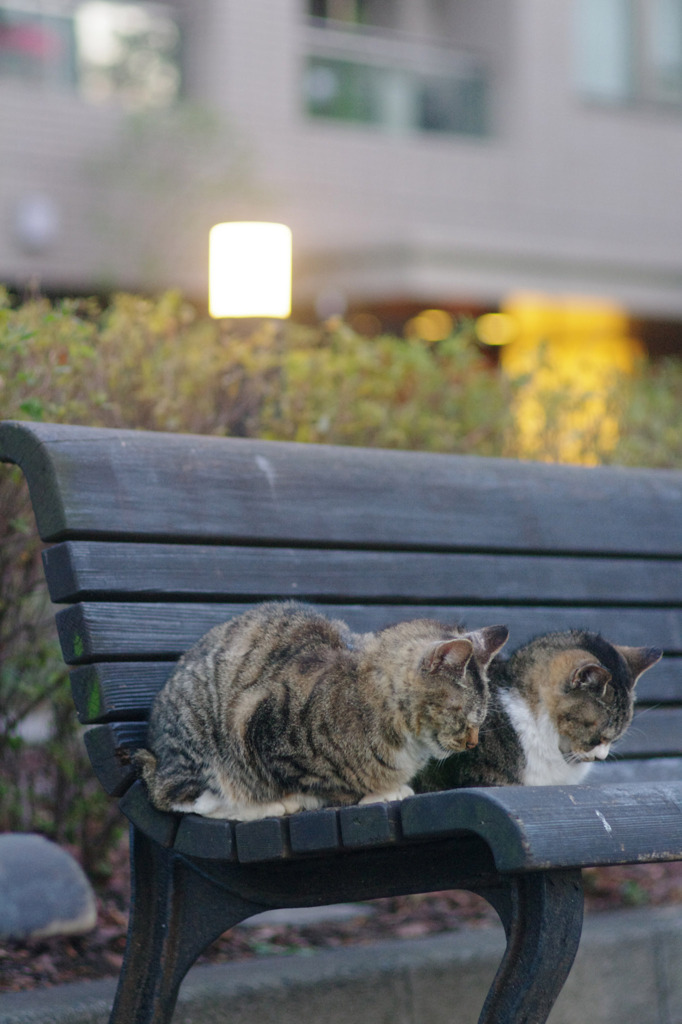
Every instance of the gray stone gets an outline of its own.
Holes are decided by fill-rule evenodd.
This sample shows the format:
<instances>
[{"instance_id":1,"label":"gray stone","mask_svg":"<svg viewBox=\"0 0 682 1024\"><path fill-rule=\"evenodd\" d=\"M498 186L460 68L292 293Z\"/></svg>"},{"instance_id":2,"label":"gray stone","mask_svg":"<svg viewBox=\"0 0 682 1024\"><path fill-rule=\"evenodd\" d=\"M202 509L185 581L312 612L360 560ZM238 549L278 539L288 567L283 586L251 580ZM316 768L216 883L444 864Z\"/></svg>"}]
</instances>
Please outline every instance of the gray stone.
<instances>
[{"instance_id":1,"label":"gray stone","mask_svg":"<svg viewBox=\"0 0 682 1024\"><path fill-rule=\"evenodd\" d=\"M74 859L57 845L37 834L10 833L0 835L0 937L18 939L36 938L59 934L81 934L93 928L96 921L96 905L93 891L82 869Z\"/></svg>"}]
</instances>

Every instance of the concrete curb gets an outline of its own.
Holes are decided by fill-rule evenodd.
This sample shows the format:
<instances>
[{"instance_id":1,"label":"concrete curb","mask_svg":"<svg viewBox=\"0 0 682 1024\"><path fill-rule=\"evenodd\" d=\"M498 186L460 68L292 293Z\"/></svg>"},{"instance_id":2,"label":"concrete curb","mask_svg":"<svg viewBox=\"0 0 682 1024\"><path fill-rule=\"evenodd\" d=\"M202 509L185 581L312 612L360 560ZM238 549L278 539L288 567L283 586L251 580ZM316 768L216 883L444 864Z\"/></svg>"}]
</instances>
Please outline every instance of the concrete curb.
<instances>
[{"instance_id":1,"label":"concrete curb","mask_svg":"<svg viewBox=\"0 0 682 1024\"><path fill-rule=\"evenodd\" d=\"M489 984L495 972L504 943L501 928L486 926L415 940L398 940L317 953L309 956L276 957L241 963L194 968L184 982L173 1024L297 1024L303 1019L310 1024L475 1024ZM597 914L587 918L576 963L549 1021L554 1024L671 1024L682 1020L682 907ZM114 981L71 984L38 991L0 995L0 1024L106 1024L113 997Z\"/></svg>"}]
</instances>

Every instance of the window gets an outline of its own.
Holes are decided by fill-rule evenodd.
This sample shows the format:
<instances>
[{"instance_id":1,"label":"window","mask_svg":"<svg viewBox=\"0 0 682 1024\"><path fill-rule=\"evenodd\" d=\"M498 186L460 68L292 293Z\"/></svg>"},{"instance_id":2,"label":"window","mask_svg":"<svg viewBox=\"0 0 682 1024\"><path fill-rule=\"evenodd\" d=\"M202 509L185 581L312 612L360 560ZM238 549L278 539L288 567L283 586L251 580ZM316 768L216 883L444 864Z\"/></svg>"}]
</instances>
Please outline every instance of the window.
<instances>
[{"instance_id":1,"label":"window","mask_svg":"<svg viewBox=\"0 0 682 1024\"><path fill-rule=\"evenodd\" d=\"M603 101L619 102L636 101L682 104L682 0L576 0L576 78L579 89L587 97Z\"/></svg>"},{"instance_id":2,"label":"window","mask_svg":"<svg viewBox=\"0 0 682 1024\"><path fill-rule=\"evenodd\" d=\"M651 79L648 87L660 99L682 101L682 3L678 0L654 0L650 13L649 36L649 61L647 72Z\"/></svg>"},{"instance_id":3,"label":"window","mask_svg":"<svg viewBox=\"0 0 682 1024\"><path fill-rule=\"evenodd\" d=\"M419 103L417 125L423 131L459 133L474 135L486 134L486 80L480 69L472 70L468 74L457 77L421 76L418 85Z\"/></svg>"},{"instance_id":4,"label":"window","mask_svg":"<svg viewBox=\"0 0 682 1024\"><path fill-rule=\"evenodd\" d=\"M38 5L30 0L16 0L13 4L0 4L0 78L16 78L45 87L61 86L80 91L86 98L94 101L114 99L135 107L166 106L174 101L179 91L179 31L167 8L157 4L110 2L106 0L95 0L73 5L73 12L66 14L58 0L44 0Z\"/></svg>"},{"instance_id":5,"label":"window","mask_svg":"<svg viewBox=\"0 0 682 1024\"><path fill-rule=\"evenodd\" d=\"M34 11L0 6L0 77L8 77L49 86L61 85L74 87L76 80L75 48L72 23L70 18L46 15Z\"/></svg>"},{"instance_id":6,"label":"window","mask_svg":"<svg viewBox=\"0 0 682 1024\"><path fill-rule=\"evenodd\" d=\"M75 17L81 89L86 97L93 100L105 100L115 96L137 107L165 106L177 97L179 86L179 70L178 61L179 33L176 25L165 8L152 4L110 2L106 0L90 0L78 7Z\"/></svg>"},{"instance_id":7,"label":"window","mask_svg":"<svg viewBox=\"0 0 682 1024\"><path fill-rule=\"evenodd\" d=\"M389 84L382 76L380 71L365 64L344 60L312 56L308 60L305 82L305 90L308 113L315 116L369 124L380 124L386 117L385 103L387 90L383 87Z\"/></svg>"}]
</instances>

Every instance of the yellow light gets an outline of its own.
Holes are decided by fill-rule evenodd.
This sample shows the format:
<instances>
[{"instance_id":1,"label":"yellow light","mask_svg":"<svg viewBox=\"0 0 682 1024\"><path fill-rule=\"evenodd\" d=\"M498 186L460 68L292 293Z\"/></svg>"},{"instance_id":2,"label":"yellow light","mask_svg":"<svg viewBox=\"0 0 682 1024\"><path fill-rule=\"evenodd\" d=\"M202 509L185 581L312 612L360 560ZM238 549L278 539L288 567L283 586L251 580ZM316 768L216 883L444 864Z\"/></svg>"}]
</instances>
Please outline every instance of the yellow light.
<instances>
[{"instance_id":1,"label":"yellow light","mask_svg":"<svg viewBox=\"0 0 682 1024\"><path fill-rule=\"evenodd\" d=\"M476 336L485 344L491 346L504 346L514 341L518 335L519 329L514 317L505 313L487 313L477 318L475 325Z\"/></svg>"},{"instance_id":2,"label":"yellow light","mask_svg":"<svg viewBox=\"0 0 682 1024\"><path fill-rule=\"evenodd\" d=\"M619 434L619 420L611 399L618 376L632 373L643 350L638 340L632 336L629 318L622 308L610 301L578 296L554 296L526 293L509 296L502 313L516 325L516 336L500 351L500 364L506 375L521 382L513 402L518 446L523 457L553 459L569 462L595 463L615 447Z\"/></svg>"},{"instance_id":3,"label":"yellow light","mask_svg":"<svg viewBox=\"0 0 682 1024\"><path fill-rule=\"evenodd\" d=\"M287 318L291 313L292 237L290 229L282 224L262 222L226 222L214 226L209 233L209 314L214 317L252 317Z\"/></svg>"},{"instance_id":4,"label":"yellow light","mask_svg":"<svg viewBox=\"0 0 682 1024\"><path fill-rule=\"evenodd\" d=\"M418 339L428 342L436 342L444 340L452 334L453 328L453 318L447 311L439 309L428 309L421 312L407 322L404 333L409 338Z\"/></svg>"}]
</instances>

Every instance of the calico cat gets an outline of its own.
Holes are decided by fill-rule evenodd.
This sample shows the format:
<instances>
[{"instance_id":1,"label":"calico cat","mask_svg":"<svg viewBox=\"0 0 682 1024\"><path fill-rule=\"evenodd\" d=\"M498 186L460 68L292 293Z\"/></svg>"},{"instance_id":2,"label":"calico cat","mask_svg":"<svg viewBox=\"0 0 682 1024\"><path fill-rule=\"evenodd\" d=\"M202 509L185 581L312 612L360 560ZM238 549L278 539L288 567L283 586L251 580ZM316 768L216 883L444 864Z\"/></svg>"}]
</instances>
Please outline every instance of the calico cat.
<instances>
[{"instance_id":1,"label":"calico cat","mask_svg":"<svg viewBox=\"0 0 682 1024\"><path fill-rule=\"evenodd\" d=\"M468 786L578 784L583 782L593 762L607 758L612 743L624 733L633 716L634 688L638 677L660 659L662 653L654 648L614 646L597 634L580 629L537 637L513 653L508 660L495 659L489 668L490 704L477 748L428 765L413 784L418 791Z\"/></svg>"},{"instance_id":2,"label":"calico cat","mask_svg":"<svg viewBox=\"0 0 682 1024\"><path fill-rule=\"evenodd\" d=\"M509 636L505 626L491 626L467 633L428 619L405 622L376 633L354 634L344 622L327 618L310 606L293 602L265 602L212 630L184 655L154 703L149 724L148 751L140 750L134 757L154 804L161 810L192 812L210 817L246 820L328 805L398 799L413 793L407 783L427 760L475 745L488 703L487 665Z\"/></svg>"}]
</instances>

